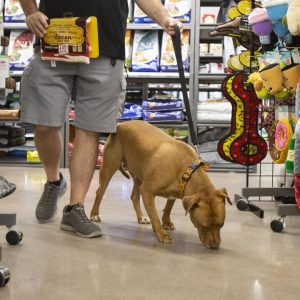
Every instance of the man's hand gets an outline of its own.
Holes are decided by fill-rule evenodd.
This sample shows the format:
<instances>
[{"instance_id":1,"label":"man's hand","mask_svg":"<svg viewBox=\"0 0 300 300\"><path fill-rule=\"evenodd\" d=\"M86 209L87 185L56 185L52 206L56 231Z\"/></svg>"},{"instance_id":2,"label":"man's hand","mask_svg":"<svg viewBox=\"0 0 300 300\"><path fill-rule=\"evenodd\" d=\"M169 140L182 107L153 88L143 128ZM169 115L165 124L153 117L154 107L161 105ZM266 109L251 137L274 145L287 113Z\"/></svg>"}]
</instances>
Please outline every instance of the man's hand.
<instances>
[{"instance_id":1,"label":"man's hand","mask_svg":"<svg viewBox=\"0 0 300 300\"><path fill-rule=\"evenodd\" d=\"M163 21L162 21L160 25L161 25L166 32L170 35L174 35L175 33L175 26L178 26L181 31L183 27L183 26L181 22L169 16L166 16Z\"/></svg>"},{"instance_id":2,"label":"man's hand","mask_svg":"<svg viewBox=\"0 0 300 300\"><path fill-rule=\"evenodd\" d=\"M30 14L26 17L26 23L29 29L37 36L41 38L45 36L47 27L48 27L48 17L41 12L39 11L37 11Z\"/></svg>"}]
</instances>

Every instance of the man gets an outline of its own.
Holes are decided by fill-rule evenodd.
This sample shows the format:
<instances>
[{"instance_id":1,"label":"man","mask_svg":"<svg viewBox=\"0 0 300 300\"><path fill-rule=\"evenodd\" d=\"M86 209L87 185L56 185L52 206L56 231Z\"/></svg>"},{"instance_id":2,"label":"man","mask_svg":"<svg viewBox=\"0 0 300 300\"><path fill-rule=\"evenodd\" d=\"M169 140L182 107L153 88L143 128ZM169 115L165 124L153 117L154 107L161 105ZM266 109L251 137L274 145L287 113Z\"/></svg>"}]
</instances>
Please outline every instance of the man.
<instances>
[{"instance_id":1,"label":"man","mask_svg":"<svg viewBox=\"0 0 300 300\"><path fill-rule=\"evenodd\" d=\"M100 132L107 133L116 132L116 118L120 102L124 101L126 82L122 75L125 56L124 42L128 7L127 0L41 0L39 9L34 0L19 0L26 16L26 22L30 30L34 32L39 39L45 35L48 24L48 19L62 17L66 14L76 17L85 16L96 16L98 20L100 57L96 59L91 59L90 64L59 62L52 64L48 61L42 61L39 52L35 55L30 64L24 71L22 79L21 104L21 120L26 123L35 124L35 143L48 180L44 187L44 191L36 207L36 218L41 223L52 221L57 209L57 201L65 193L67 185L65 180L59 170L59 164L63 145L60 130L65 121L66 110L70 99L72 90L76 91L75 111L76 117L74 124L76 128L76 132L70 167L71 190L70 197L70 205L65 206L61 223L61 229L75 232L80 236L89 238L101 236L101 230L99 226L91 222L86 216L83 205L94 171L97 157ZM181 28L181 23L170 17L162 5L160 0L135 0L141 9L160 25L170 34L174 34L174 26L178 24Z\"/></svg>"}]
</instances>

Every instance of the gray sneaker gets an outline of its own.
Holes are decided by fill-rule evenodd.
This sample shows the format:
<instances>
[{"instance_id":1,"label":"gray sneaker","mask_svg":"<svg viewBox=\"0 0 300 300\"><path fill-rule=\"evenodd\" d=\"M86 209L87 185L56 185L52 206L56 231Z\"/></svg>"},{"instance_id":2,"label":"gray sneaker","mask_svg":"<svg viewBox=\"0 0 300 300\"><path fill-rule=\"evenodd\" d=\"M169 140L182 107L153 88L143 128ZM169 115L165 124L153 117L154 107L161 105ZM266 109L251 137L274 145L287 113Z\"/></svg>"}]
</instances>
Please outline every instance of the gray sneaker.
<instances>
[{"instance_id":1,"label":"gray sneaker","mask_svg":"<svg viewBox=\"0 0 300 300\"><path fill-rule=\"evenodd\" d=\"M102 234L100 227L89 220L86 215L82 204L77 204L73 206L68 205L64 207L62 220L61 223L60 228L63 230L71 231L82 237L89 238L99 237L103 235Z\"/></svg>"},{"instance_id":2,"label":"gray sneaker","mask_svg":"<svg viewBox=\"0 0 300 300\"><path fill-rule=\"evenodd\" d=\"M57 211L57 202L59 198L61 198L66 191L67 187L67 184L61 173L60 174L61 184L58 186L54 184L48 182L45 184L43 193L37 205L35 212L37 220L41 223L47 223L51 221L54 217Z\"/></svg>"}]
</instances>

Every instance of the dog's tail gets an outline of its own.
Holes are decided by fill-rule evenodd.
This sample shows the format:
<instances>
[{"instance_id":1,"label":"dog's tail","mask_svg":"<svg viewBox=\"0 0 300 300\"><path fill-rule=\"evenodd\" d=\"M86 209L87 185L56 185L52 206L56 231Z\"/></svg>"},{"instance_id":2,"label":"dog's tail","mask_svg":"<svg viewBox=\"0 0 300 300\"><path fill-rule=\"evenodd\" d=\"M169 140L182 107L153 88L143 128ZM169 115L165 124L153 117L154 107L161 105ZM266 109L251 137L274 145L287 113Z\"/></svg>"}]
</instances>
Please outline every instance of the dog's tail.
<instances>
[{"instance_id":1,"label":"dog's tail","mask_svg":"<svg viewBox=\"0 0 300 300\"><path fill-rule=\"evenodd\" d=\"M130 175L128 174L122 164L119 169L120 172L128 179L130 179Z\"/></svg>"}]
</instances>

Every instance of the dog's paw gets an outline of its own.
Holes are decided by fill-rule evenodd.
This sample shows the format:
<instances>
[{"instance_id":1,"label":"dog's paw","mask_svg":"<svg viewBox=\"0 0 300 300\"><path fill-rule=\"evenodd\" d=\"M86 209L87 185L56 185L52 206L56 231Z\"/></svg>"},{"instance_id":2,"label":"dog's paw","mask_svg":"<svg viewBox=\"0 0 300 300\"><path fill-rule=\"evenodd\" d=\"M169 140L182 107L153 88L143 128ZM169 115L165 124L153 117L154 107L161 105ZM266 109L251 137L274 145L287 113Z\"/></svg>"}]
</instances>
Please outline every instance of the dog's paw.
<instances>
[{"instance_id":1,"label":"dog's paw","mask_svg":"<svg viewBox=\"0 0 300 300\"><path fill-rule=\"evenodd\" d=\"M96 222L101 222L101 219L99 215L93 215L95 216L91 216L90 220Z\"/></svg>"},{"instance_id":2,"label":"dog's paw","mask_svg":"<svg viewBox=\"0 0 300 300\"><path fill-rule=\"evenodd\" d=\"M169 223L163 223L162 226L164 230L171 231L175 230L175 227L173 223L171 222Z\"/></svg>"},{"instance_id":3,"label":"dog's paw","mask_svg":"<svg viewBox=\"0 0 300 300\"><path fill-rule=\"evenodd\" d=\"M151 222L149 218L147 217L141 217L143 218L139 218L138 221L139 224L151 224Z\"/></svg>"},{"instance_id":4,"label":"dog's paw","mask_svg":"<svg viewBox=\"0 0 300 300\"><path fill-rule=\"evenodd\" d=\"M159 237L159 241L162 243L167 244L173 244L173 239L171 235L167 233L165 233Z\"/></svg>"}]
</instances>

